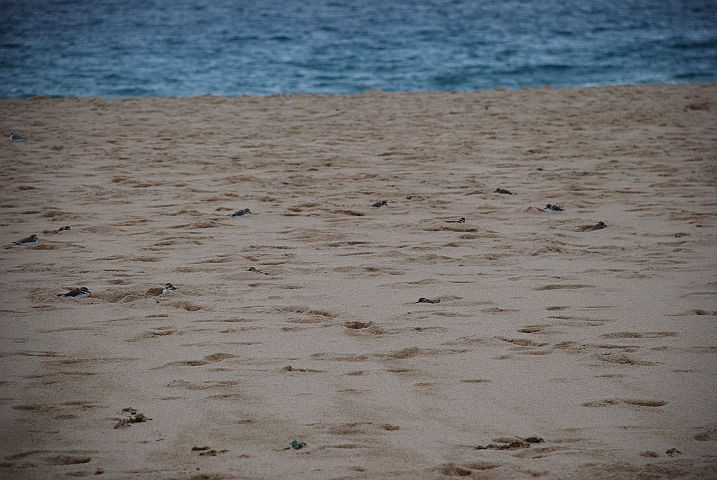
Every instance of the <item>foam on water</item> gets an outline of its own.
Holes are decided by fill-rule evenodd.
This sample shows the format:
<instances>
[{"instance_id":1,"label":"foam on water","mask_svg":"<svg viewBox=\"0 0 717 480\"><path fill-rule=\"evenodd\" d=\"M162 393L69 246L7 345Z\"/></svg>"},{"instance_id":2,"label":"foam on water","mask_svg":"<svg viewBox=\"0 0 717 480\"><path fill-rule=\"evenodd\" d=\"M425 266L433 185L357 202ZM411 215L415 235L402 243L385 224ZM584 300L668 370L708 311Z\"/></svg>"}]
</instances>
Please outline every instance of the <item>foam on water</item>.
<instances>
[{"instance_id":1,"label":"foam on water","mask_svg":"<svg viewBox=\"0 0 717 480\"><path fill-rule=\"evenodd\" d=\"M472 0L393 0L387 3L368 0L265 0L261 2L180 0L174 2L125 0L0 0L0 97L26 97L36 95L88 97L189 96L208 93L224 96L309 92L329 94L356 93L372 89L388 91L457 90L551 86L555 87L657 82L701 82L717 80L717 0L597 0L589 1L543 0L476 1Z\"/></svg>"}]
</instances>

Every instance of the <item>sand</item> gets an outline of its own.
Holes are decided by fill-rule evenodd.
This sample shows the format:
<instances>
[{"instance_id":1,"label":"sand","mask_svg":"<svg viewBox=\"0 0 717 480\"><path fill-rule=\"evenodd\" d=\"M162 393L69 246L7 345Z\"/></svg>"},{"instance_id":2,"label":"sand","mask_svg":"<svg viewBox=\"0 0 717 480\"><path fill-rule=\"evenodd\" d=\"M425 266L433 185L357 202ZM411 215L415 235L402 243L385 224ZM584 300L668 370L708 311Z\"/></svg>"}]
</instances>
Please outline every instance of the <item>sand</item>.
<instances>
[{"instance_id":1,"label":"sand","mask_svg":"<svg viewBox=\"0 0 717 480\"><path fill-rule=\"evenodd\" d=\"M36 98L0 101L0 132L28 137L23 143L0 137L2 169L0 404L2 427L0 478L62 478L251 479L616 478L716 478L717 469L717 83L454 93L369 93L345 96L213 97L109 100ZM56 296L82 285L93 293L83 300ZM32 234L40 236L37 247L12 244ZM246 207L254 214L241 219L228 215ZM545 213L545 204L561 205L563 212ZM167 281L178 290L160 294ZM423 296L437 303L416 303Z\"/></svg>"}]
</instances>

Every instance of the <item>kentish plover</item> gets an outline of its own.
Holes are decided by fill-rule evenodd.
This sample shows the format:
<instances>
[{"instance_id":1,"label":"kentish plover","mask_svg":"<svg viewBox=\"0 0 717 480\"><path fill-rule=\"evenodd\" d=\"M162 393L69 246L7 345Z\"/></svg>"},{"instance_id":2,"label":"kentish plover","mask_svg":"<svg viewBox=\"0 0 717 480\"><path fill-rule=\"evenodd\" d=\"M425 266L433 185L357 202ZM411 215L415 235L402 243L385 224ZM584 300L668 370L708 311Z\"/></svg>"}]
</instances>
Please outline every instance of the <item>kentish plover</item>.
<instances>
[{"instance_id":1,"label":"kentish plover","mask_svg":"<svg viewBox=\"0 0 717 480\"><path fill-rule=\"evenodd\" d=\"M245 217L249 216L252 212L247 208L246 209L240 210L234 213L229 215L233 218L238 218Z\"/></svg>"},{"instance_id":2,"label":"kentish plover","mask_svg":"<svg viewBox=\"0 0 717 480\"><path fill-rule=\"evenodd\" d=\"M81 287L74 289L67 293L63 294L58 294L58 296L66 297L79 298L84 298L88 296L91 292L85 287Z\"/></svg>"},{"instance_id":3,"label":"kentish plover","mask_svg":"<svg viewBox=\"0 0 717 480\"><path fill-rule=\"evenodd\" d=\"M30 236L14 242L13 243L17 245L28 246L33 246L38 245L38 235L34 234Z\"/></svg>"},{"instance_id":4,"label":"kentish plover","mask_svg":"<svg viewBox=\"0 0 717 480\"><path fill-rule=\"evenodd\" d=\"M432 304L437 303L441 300L437 300L435 301L424 297L420 297L416 303L428 303Z\"/></svg>"},{"instance_id":5,"label":"kentish plover","mask_svg":"<svg viewBox=\"0 0 717 480\"><path fill-rule=\"evenodd\" d=\"M563 210L562 208L556 205L548 204L547 204L545 209L543 210L546 212L562 212Z\"/></svg>"}]
</instances>

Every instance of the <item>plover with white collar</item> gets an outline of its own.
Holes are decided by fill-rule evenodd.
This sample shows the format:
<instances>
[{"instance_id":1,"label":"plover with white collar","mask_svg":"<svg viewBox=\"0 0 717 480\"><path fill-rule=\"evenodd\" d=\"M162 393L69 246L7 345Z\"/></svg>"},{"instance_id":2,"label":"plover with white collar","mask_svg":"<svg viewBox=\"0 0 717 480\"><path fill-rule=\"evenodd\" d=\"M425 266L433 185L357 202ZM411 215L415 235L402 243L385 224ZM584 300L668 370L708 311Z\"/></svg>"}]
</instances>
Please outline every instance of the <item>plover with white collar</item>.
<instances>
[{"instance_id":1,"label":"plover with white collar","mask_svg":"<svg viewBox=\"0 0 717 480\"><path fill-rule=\"evenodd\" d=\"M552 213L553 212L562 212L563 210L564 209L556 205L548 204L547 204L545 209L543 210L546 212Z\"/></svg>"},{"instance_id":2,"label":"plover with white collar","mask_svg":"<svg viewBox=\"0 0 717 480\"><path fill-rule=\"evenodd\" d=\"M422 297L418 299L419 300L415 303L428 303L432 304L439 303L440 301L440 299L435 300L435 301L428 298Z\"/></svg>"},{"instance_id":3,"label":"plover with white collar","mask_svg":"<svg viewBox=\"0 0 717 480\"><path fill-rule=\"evenodd\" d=\"M85 287L81 287L74 289L64 294L58 294L58 296L74 298L84 298L88 296L91 292Z\"/></svg>"},{"instance_id":4,"label":"plover with white collar","mask_svg":"<svg viewBox=\"0 0 717 480\"><path fill-rule=\"evenodd\" d=\"M246 209L240 210L234 213L229 215L233 218L240 218L249 216L252 212L247 208Z\"/></svg>"},{"instance_id":5,"label":"plover with white collar","mask_svg":"<svg viewBox=\"0 0 717 480\"><path fill-rule=\"evenodd\" d=\"M14 242L13 243L17 245L28 246L35 246L39 244L38 235L34 234L30 236Z\"/></svg>"}]
</instances>

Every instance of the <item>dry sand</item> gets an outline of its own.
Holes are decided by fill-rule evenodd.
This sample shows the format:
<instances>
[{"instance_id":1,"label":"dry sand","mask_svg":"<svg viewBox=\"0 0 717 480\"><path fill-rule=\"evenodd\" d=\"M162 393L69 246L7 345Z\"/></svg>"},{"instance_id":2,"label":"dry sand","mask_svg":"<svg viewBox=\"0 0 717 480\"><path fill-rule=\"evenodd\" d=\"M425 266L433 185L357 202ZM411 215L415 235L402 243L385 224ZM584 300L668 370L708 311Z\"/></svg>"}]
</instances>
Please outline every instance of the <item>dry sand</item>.
<instances>
[{"instance_id":1,"label":"dry sand","mask_svg":"<svg viewBox=\"0 0 717 480\"><path fill-rule=\"evenodd\" d=\"M212 479L447 478L717 478L717 83L453 93L369 93L351 96L214 97L110 100L39 98L1 101L0 132L27 136L22 144L0 137L2 172L0 402L2 429L0 478L68 478L102 474L104 478ZM93 293L83 300L56 296L83 285ZM11 242L38 233L40 245L26 248ZM227 215L244 207L255 213L244 219ZM166 281L175 284L177 292L158 295ZM563 206L561 214L542 211L547 203ZM303 449L286 449L293 439L307 444ZM415 303L422 296L440 303ZM494 193L499 186L517 195ZM388 208L370 207L384 199ZM608 228L591 230L601 220Z\"/></svg>"}]
</instances>

